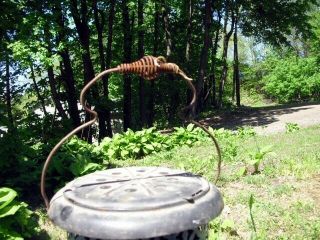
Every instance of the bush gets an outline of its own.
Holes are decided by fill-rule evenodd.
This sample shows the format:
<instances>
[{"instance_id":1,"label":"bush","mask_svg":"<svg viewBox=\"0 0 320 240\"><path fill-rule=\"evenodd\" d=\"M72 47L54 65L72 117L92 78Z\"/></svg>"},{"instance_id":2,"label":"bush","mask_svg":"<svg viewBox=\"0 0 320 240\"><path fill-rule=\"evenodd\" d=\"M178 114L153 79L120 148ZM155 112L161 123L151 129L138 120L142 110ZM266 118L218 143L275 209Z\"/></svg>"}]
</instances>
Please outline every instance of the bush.
<instances>
[{"instance_id":1,"label":"bush","mask_svg":"<svg viewBox=\"0 0 320 240\"><path fill-rule=\"evenodd\" d=\"M30 210L29 211L27 203L17 201L15 198L17 197L17 192L10 188L2 187L0 190L0 239L17 240L33 237L39 233L39 229L37 223L35 214Z\"/></svg>"},{"instance_id":2,"label":"bush","mask_svg":"<svg viewBox=\"0 0 320 240\"><path fill-rule=\"evenodd\" d=\"M56 183L52 183L57 187L67 181L71 180L75 177L77 177L94 172L95 171L104 169L108 163L103 164L104 160L103 155L96 150L96 146L92 145L87 142L76 137L74 137L66 143L59 149L57 153L53 158L51 163L51 167L49 167L49 175L51 179L56 181Z\"/></svg>"},{"instance_id":3,"label":"bush","mask_svg":"<svg viewBox=\"0 0 320 240\"><path fill-rule=\"evenodd\" d=\"M289 133L298 131L300 128L298 124L294 123L286 123L285 128L286 126L286 133Z\"/></svg>"},{"instance_id":4,"label":"bush","mask_svg":"<svg viewBox=\"0 0 320 240\"><path fill-rule=\"evenodd\" d=\"M319 100L320 96L320 71L318 61L316 57L300 58L294 56L290 56L283 59L274 57L270 57L265 63L267 73L262 80L265 85L263 89L268 95L280 102L307 101L308 100Z\"/></svg>"},{"instance_id":5,"label":"bush","mask_svg":"<svg viewBox=\"0 0 320 240\"><path fill-rule=\"evenodd\" d=\"M117 134L112 138L105 138L99 146L95 147L95 152L99 153L104 156L105 162L109 160L116 159L126 160L127 159L139 159L150 154L171 149L178 146L187 146L191 147L195 142L209 142L211 141L207 134L201 129L190 123L186 128L182 127L178 127L174 128L175 131L169 135L158 133L155 128L150 128L135 132L129 130L122 134ZM238 145L236 143L235 139L244 138L255 135L254 129L247 127L240 128L236 131L221 129L215 130L209 127L209 130L217 137L218 141L222 143L222 152L224 159L231 160L237 156Z\"/></svg>"}]
</instances>

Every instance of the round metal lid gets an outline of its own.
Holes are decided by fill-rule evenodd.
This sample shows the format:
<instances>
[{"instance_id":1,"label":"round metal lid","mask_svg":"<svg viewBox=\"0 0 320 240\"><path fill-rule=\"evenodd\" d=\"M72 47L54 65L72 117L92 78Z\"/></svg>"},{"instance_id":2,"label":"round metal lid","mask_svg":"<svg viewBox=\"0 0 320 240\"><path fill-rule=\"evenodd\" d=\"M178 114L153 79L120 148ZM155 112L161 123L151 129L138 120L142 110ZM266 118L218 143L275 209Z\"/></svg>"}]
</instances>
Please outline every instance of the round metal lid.
<instances>
[{"instance_id":1,"label":"round metal lid","mask_svg":"<svg viewBox=\"0 0 320 240\"><path fill-rule=\"evenodd\" d=\"M183 171L159 167L129 167L127 168L119 168L96 172L76 179L69 183L54 196L50 203L49 216L57 225L71 232L88 237L104 239L132 239L157 237L195 228L206 223L220 213L223 207L221 196L217 189L201 177Z\"/></svg>"}]
</instances>

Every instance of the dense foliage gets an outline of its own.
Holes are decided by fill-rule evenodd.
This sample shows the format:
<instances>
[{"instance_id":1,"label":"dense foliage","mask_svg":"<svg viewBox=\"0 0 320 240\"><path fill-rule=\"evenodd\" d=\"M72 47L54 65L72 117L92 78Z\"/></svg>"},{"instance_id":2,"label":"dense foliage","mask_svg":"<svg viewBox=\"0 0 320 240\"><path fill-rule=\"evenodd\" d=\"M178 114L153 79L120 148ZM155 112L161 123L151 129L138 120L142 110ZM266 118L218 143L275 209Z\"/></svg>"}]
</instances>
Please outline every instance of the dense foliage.
<instances>
[{"instance_id":1,"label":"dense foliage","mask_svg":"<svg viewBox=\"0 0 320 240\"><path fill-rule=\"evenodd\" d=\"M16 200L17 192L10 188L2 187L0 190L0 239L15 240L21 240L27 238L35 237L39 231L35 214L29 209L27 204Z\"/></svg>"},{"instance_id":2,"label":"dense foliage","mask_svg":"<svg viewBox=\"0 0 320 240\"><path fill-rule=\"evenodd\" d=\"M281 102L306 101L311 100L320 100L320 67L319 61L316 57L302 58L295 56L291 56L281 59L274 57L269 58L265 63L267 73L262 80L265 85L263 89L267 95Z\"/></svg>"},{"instance_id":3,"label":"dense foliage","mask_svg":"<svg viewBox=\"0 0 320 240\"><path fill-rule=\"evenodd\" d=\"M62 0L28 1L6 0L0 2L0 167L1 171L0 186L11 186L24 197L35 196L26 192L39 193L39 180L44 161L52 148L63 135L93 117L81 110L78 100L81 88L98 73L124 62L131 62L145 55L163 55L171 62L175 62L192 78L197 92L197 100L192 117L196 117L206 110L226 109L233 106L241 107L240 87L250 94L256 92L279 102L319 100L320 83L319 66L320 27L319 0L272 0L268 1L220 0L215 1L141 0ZM54 158L48 174L48 187L52 192L71 179L98 170L114 166L114 160L137 160L154 153L180 146L190 146L199 141L209 141L205 134L195 126L179 127L182 123L177 114L180 108L190 101L190 93L183 81L171 74L161 75L157 81L145 81L138 76L113 74L99 81L88 93L88 105L99 114L98 124L84 130L62 147ZM212 130L222 144L223 161L230 161L237 157L240 140L255 133L246 128L233 132L222 129ZM171 134L162 134L155 129L175 127Z\"/></svg>"},{"instance_id":4,"label":"dense foliage","mask_svg":"<svg viewBox=\"0 0 320 240\"><path fill-rule=\"evenodd\" d=\"M315 48L318 40L306 43L306 39L317 39L318 30L317 15L318 8L316 0L281 1L275 0L262 2L237 0L201 1L152 0L94 1L89 0L61 1L35 1L31 5L23 1L7 0L1 3L2 14L0 24L1 50L0 67L1 78L0 93L5 103L0 105L0 111L6 114L0 125L8 129L21 127L22 123L47 126L51 123L52 128L58 125L67 129L78 126L84 117L78 108L79 90L97 73L107 68L115 66L121 62L130 62L144 55L164 55L170 61L177 62L188 75L194 78L198 97L196 114L206 108L219 108L226 105L230 98L240 107L240 81L243 64L260 60L263 56L256 51L256 55L249 57L245 52L249 49L244 49L249 37L253 40L253 45L261 44L279 47L285 45L300 45L301 40L307 48ZM157 124L175 123L177 119L176 113L178 108L184 105L189 96L183 83L171 75L163 77L158 82L145 82L135 76L112 75L105 78L90 92L88 101L99 113L99 126L84 134L90 143L94 134L100 140L107 136L111 137L115 129L132 129L137 130ZM268 95L277 95L278 85L273 84L275 78L270 78L271 83L265 88ZM317 72L312 61L303 61L296 66L308 64L312 72ZM313 98L315 93L307 93L303 89L301 98ZM292 90L294 96L283 96L288 102L297 96L296 90ZM42 128L42 136L53 134L46 128ZM42 118L30 118L36 110ZM233 49L234 56L227 55ZM278 82L284 79L276 76ZM295 74L304 75L303 71ZM90 119L86 114L85 119Z\"/></svg>"}]
</instances>

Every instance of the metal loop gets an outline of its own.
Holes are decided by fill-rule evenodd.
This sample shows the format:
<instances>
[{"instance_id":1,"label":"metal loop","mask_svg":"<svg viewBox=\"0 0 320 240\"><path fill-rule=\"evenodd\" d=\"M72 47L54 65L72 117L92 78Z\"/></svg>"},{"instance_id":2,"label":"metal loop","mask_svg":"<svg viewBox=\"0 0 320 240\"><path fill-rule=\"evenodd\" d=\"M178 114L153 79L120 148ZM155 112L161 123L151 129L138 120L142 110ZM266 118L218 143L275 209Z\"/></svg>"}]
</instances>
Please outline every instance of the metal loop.
<instances>
[{"instance_id":1,"label":"metal loop","mask_svg":"<svg viewBox=\"0 0 320 240\"><path fill-rule=\"evenodd\" d=\"M196 101L196 91L192 83L192 79L186 76L186 74L181 70L180 70L179 66L173 63L167 63L165 58L161 56L157 57L150 56L146 56L141 59L133 63L129 63L121 64L115 68L109 69L102 72L92 79L82 90L80 96L80 103L84 108L86 112L90 113L93 117L93 119L79 126L73 130L60 140L51 151L46 160L42 171L41 180L41 194L44 200L44 201L48 210L50 205L46 192L46 188L45 183L47 170L53 156L64 143L75 134L85 128L90 126L97 120L98 116L97 112L93 110L89 107L86 104L85 96L90 87L94 84L105 75L114 72L122 73L126 74L130 73L134 73L148 80L154 79L161 73L171 73L180 75L186 82L193 93L193 97L189 105L185 109L192 109ZM219 145L214 137L208 130L208 129L199 123L191 119L190 121L204 130L213 140L218 153L218 171L216 181L219 177L220 173L221 157Z\"/></svg>"}]
</instances>

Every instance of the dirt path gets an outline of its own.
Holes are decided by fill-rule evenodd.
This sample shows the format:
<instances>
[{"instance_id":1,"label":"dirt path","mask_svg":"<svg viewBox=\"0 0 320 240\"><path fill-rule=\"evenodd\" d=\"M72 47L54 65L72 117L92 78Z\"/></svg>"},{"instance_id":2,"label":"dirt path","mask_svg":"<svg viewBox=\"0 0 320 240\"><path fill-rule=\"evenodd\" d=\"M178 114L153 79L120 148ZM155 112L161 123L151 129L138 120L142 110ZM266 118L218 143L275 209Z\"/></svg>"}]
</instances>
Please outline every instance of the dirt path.
<instances>
[{"instance_id":1,"label":"dirt path","mask_svg":"<svg viewBox=\"0 0 320 240\"><path fill-rule=\"evenodd\" d=\"M320 104L308 104L310 105L288 106L282 106L258 108L246 108L231 112L221 114L213 118L207 118L202 121L207 125L210 125L214 127L222 127L230 129L235 129L242 126L250 126L254 127L256 131L260 134L269 134L286 131L285 130L286 123L295 123L302 127L320 124Z\"/></svg>"}]
</instances>

